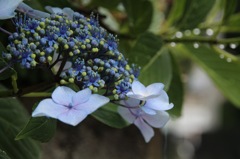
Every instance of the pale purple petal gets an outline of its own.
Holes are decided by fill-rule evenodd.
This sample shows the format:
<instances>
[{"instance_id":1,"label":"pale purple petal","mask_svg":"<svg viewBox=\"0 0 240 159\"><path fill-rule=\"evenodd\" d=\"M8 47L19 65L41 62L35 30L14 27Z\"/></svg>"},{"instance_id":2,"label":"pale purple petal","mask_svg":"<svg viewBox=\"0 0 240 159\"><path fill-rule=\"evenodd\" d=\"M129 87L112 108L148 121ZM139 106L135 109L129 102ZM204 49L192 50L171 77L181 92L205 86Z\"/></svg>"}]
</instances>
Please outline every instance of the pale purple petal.
<instances>
[{"instance_id":1,"label":"pale purple petal","mask_svg":"<svg viewBox=\"0 0 240 159\"><path fill-rule=\"evenodd\" d=\"M61 65L62 61L57 62L53 67L52 70L55 75L59 69ZM72 67L72 62L67 61L63 69L63 71L64 71ZM55 62L56 62L57 59L59 55L57 52L54 52L53 57L51 64ZM62 58L61 54L60 57L61 58Z\"/></svg>"},{"instance_id":2,"label":"pale purple petal","mask_svg":"<svg viewBox=\"0 0 240 159\"><path fill-rule=\"evenodd\" d=\"M151 127L142 120L144 119L138 118L139 119L135 120L134 124L138 127L142 134L145 140L145 142L149 142L152 137L154 136L154 132L152 127Z\"/></svg>"},{"instance_id":3,"label":"pale purple petal","mask_svg":"<svg viewBox=\"0 0 240 159\"><path fill-rule=\"evenodd\" d=\"M73 95L72 103L74 107L75 106L78 105L87 101L88 101L91 95L92 94L90 89L88 88L85 89L80 91Z\"/></svg>"},{"instance_id":4,"label":"pale purple petal","mask_svg":"<svg viewBox=\"0 0 240 159\"><path fill-rule=\"evenodd\" d=\"M155 115L156 113L156 111L150 108L146 107L142 106L144 107L141 107L141 108L146 114Z\"/></svg>"},{"instance_id":5,"label":"pale purple petal","mask_svg":"<svg viewBox=\"0 0 240 159\"><path fill-rule=\"evenodd\" d=\"M121 115L123 119L124 119L129 123L133 123L134 122L136 118L133 114L130 109L119 106L118 109L119 114Z\"/></svg>"},{"instance_id":6,"label":"pale purple petal","mask_svg":"<svg viewBox=\"0 0 240 159\"><path fill-rule=\"evenodd\" d=\"M74 106L74 109L81 110L87 113L88 114L90 114L96 110L100 107L104 105L110 101L110 99L106 97L96 94L92 94L89 98L89 100L87 102L79 104L79 105Z\"/></svg>"},{"instance_id":7,"label":"pale purple petal","mask_svg":"<svg viewBox=\"0 0 240 159\"><path fill-rule=\"evenodd\" d=\"M170 105L169 102L168 97L165 91L162 91L161 95L155 98L149 99L147 100L145 105L143 106L146 107L156 110L168 110L172 108L173 106L172 102Z\"/></svg>"},{"instance_id":8,"label":"pale purple petal","mask_svg":"<svg viewBox=\"0 0 240 159\"><path fill-rule=\"evenodd\" d=\"M147 92L147 90L145 86L141 83L138 81L134 81L132 84L132 90L134 94L145 96Z\"/></svg>"},{"instance_id":9,"label":"pale purple petal","mask_svg":"<svg viewBox=\"0 0 240 159\"><path fill-rule=\"evenodd\" d=\"M132 93L134 92L128 92L126 95L130 98L141 99L139 100L146 98L144 96L137 94Z\"/></svg>"},{"instance_id":10,"label":"pale purple petal","mask_svg":"<svg viewBox=\"0 0 240 159\"><path fill-rule=\"evenodd\" d=\"M54 14L59 13L63 13L63 10L60 8L56 7L46 6L45 9L51 13Z\"/></svg>"},{"instance_id":11,"label":"pale purple petal","mask_svg":"<svg viewBox=\"0 0 240 159\"><path fill-rule=\"evenodd\" d=\"M22 1L23 0L0 0L0 20L7 19L11 18L15 16L15 11L17 7Z\"/></svg>"},{"instance_id":12,"label":"pale purple petal","mask_svg":"<svg viewBox=\"0 0 240 159\"><path fill-rule=\"evenodd\" d=\"M146 114L142 115L142 118L150 125L156 128L160 128L164 126L168 121L169 120L169 116L167 112L163 111L158 111L157 114L153 115Z\"/></svg>"},{"instance_id":13,"label":"pale purple petal","mask_svg":"<svg viewBox=\"0 0 240 159\"><path fill-rule=\"evenodd\" d=\"M67 109L69 110L59 115L58 116L57 118L61 121L65 123L70 125L75 126L78 124L87 117L88 114L85 112L80 110L76 110L74 108L70 109Z\"/></svg>"},{"instance_id":14,"label":"pale purple petal","mask_svg":"<svg viewBox=\"0 0 240 159\"><path fill-rule=\"evenodd\" d=\"M41 101L33 112L32 115L32 117L46 116L54 118L57 118L58 115L62 113L63 113L68 110L68 108L58 104L54 103L52 99L45 99Z\"/></svg>"},{"instance_id":15,"label":"pale purple petal","mask_svg":"<svg viewBox=\"0 0 240 159\"><path fill-rule=\"evenodd\" d=\"M67 15L67 16L71 21L73 18L74 11L70 8L64 8L63 11L64 14Z\"/></svg>"},{"instance_id":16,"label":"pale purple petal","mask_svg":"<svg viewBox=\"0 0 240 159\"><path fill-rule=\"evenodd\" d=\"M120 103L122 105L124 105L128 107L139 107L140 101L140 100L132 98L130 98L126 100L121 100Z\"/></svg>"},{"instance_id":17,"label":"pale purple petal","mask_svg":"<svg viewBox=\"0 0 240 159\"><path fill-rule=\"evenodd\" d=\"M164 86L162 83L154 83L146 87L147 91L147 94L150 95L160 95L161 91L163 90Z\"/></svg>"},{"instance_id":18,"label":"pale purple petal","mask_svg":"<svg viewBox=\"0 0 240 159\"><path fill-rule=\"evenodd\" d=\"M72 97L77 93L75 92L71 89L67 87L63 86L60 86L56 88L52 94L52 97L53 101L57 103L65 106L69 106L72 102Z\"/></svg>"},{"instance_id":19,"label":"pale purple petal","mask_svg":"<svg viewBox=\"0 0 240 159\"><path fill-rule=\"evenodd\" d=\"M63 71L64 71L72 67L72 62L67 61L63 69ZM59 68L61 63L57 63L59 64Z\"/></svg>"},{"instance_id":20,"label":"pale purple petal","mask_svg":"<svg viewBox=\"0 0 240 159\"><path fill-rule=\"evenodd\" d=\"M36 18L38 19L43 18L50 17L50 13L49 15L48 13L37 10L36 10L32 8L26 4L22 2L17 8L17 10L26 14L30 17L32 18Z\"/></svg>"}]
</instances>

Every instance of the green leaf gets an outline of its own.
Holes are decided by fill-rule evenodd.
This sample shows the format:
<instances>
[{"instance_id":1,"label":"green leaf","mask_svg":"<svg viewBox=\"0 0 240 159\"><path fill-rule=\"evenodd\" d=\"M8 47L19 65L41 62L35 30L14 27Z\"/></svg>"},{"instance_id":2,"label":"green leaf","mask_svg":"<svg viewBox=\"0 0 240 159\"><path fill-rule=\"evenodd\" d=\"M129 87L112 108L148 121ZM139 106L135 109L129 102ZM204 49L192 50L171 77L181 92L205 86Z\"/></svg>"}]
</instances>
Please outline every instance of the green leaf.
<instances>
[{"instance_id":1,"label":"green leaf","mask_svg":"<svg viewBox=\"0 0 240 159\"><path fill-rule=\"evenodd\" d=\"M47 142L54 136L56 129L56 120L51 118L45 117L38 117L34 118L31 118L27 124L16 137L16 141L17 140L23 139L27 137L31 137L33 139L37 140L41 142Z\"/></svg>"},{"instance_id":2,"label":"green leaf","mask_svg":"<svg viewBox=\"0 0 240 159\"><path fill-rule=\"evenodd\" d=\"M10 157L5 153L7 152L5 152L0 149L0 159L10 159Z\"/></svg>"},{"instance_id":3,"label":"green leaf","mask_svg":"<svg viewBox=\"0 0 240 159\"><path fill-rule=\"evenodd\" d=\"M173 25L171 24L175 24L175 22L177 22L183 15L186 3L187 0L174 0L173 3L172 7L168 16L167 17L167 22L166 20L167 26Z\"/></svg>"},{"instance_id":4,"label":"green leaf","mask_svg":"<svg viewBox=\"0 0 240 159\"><path fill-rule=\"evenodd\" d=\"M102 108L99 109L93 113L91 115L98 120L103 123L111 127L117 128L121 128L125 127L129 125L118 113L116 107L116 105L110 103L108 104ZM110 108L111 107L113 108Z\"/></svg>"},{"instance_id":5,"label":"green leaf","mask_svg":"<svg viewBox=\"0 0 240 159\"><path fill-rule=\"evenodd\" d=\"M133 62L143 67L147 64L160 49L162 46L162 40L157 36L151 33L147 33L141 34L137 40L135 44L128 54L128 55L130 62Z\"/></svg>"},{"instance_id":6,"label":"green leaf","mask_svg":"<svg viewBox=\"0 0 240 159\"><path fill-rule=\"evenodd\" d=\"M184 94L183 84L181 78L179 67L175 58L172 54L171 56L172 66L172 78L170 86L167 93L168 93L169 99L174 105L174 107L170 110L168 111L172 116L177 117L181 116L182 108L183 104Z\"/></svg>"},{"instance_id":7,"label":"green leaf","mask_svg":"<svg viewBox=\"0 0 240 159\"><path fill-rule=\"evenodd\" d=\"M178 28L183 29L181 30L188 29L192 29L196 27L202 22L204 21L209 12L213 6L215 2L215 0L187 0L185 4L185 6L182 18L179 20L178 24Z\"/></svg>"},{"instance_id":8,"label":"green leaf","mask_svg":"<svg viewBox=\"0 0 240 159\"><path fill-rule=\"evenodd\" d=\"M233 14L236 9L237 5L237 0L220 0L216 1L212 9L209 13L207 19L205 21L203 26L206 27L211 27L213 29L218 30L220 26L226 23L231 15Z\"/></svg>"},{"instance_id":9,"label":"green leaf","mask_svg":"<svg viewBox=\"0 0 240 159\"><path fill-rule=\"evenodd\" d=\"M223 21L225 21L233 14L236 9L237 5L237 0L224 0L224 14Z\"/></svg>"},{"instance_id":10,"label":"green leaf","mask_svg":"<svg viewBox=\"0 0 240 159\"><path fill-rule=\"evenodd\" d=\"M10 158L15 159L37 159L40 157L39 154L39 147L38 143L37 143L31 139L26 139L19 141L15 141L14 139L17 134L19 131L20 127L22 127L26 122L28 117L26 112L23 108L23 107L16 99L12 98L5 98L0 100L0 149L4 150L8 155Z\"/></svg>"},{"instance_id":11,"label":"green leaf","mask_svg":"<svg viewBox=\"0 0 240 159\"><path fill-rule=\"evenodd\" d=\"M221 27L221 31L224 32L240 32L240 26L239 28L240 24L240 13L236 14L235 14L229 17L229 18L225 23L225 25Z\"/></svg>"},{"instance_id":12,"label":"green leaf","mask_svg":"<svg viewBox=\"0 0 240 159\"><path fill-rule=\"evenodd\" d=\"M165 84L165 89L167 90L169 86L171 79L172 75L171 68L171 59L169 55L168 54L166 49L161 49L163 43L160 37L157 36L151 33L146 32L146 33L140 35L132 49L130 50L129 55L130 62L136 63L137 64L141 66L140 76L139 78L143 84L148 85L153 83L160 82Z\"/></svg>"},{"instance_id":13,"label":"green leaf","mask_svg":"<svg viewBox=\"0 0 240 159\"><path fill-rule=\"evenodd\" d=\"M110 9L114 9L117 8L118 4L122 1L120 0L100 0L102 1L96 0L92 0L90 4L87 6L92 8L96 7L100 7L99 6Z\"/></svg>"},{"instance_id":14,"label":"green leaf","mask_svg":"<svg viewBox=\"0 0 240 159\"><path fill-rule=\"evenodd\" d=\"M237 106L240 107L240 100L239 96L240 92L240 87L239 83L240 79L240 60L236 57L228 53L227 52L216 47L209 47L205 45L199 45L201 46L197 49L194 48L193 45L184 45L180 44L173 48L170 48L173 52L187 55L189 57L203 68L212 79L226 97L233 103Z\"/></svg>"},{"instance_id":15,"label":"green leaf","mask_svg":"<svg viewBox=\"0 0 240 159\"><path fill-rule=\"evenodd\" d=\"M146 85L159 82L163 83L165 86L164 90L168 90L172 77L172 71L171 58L166 48L162 48L161 50L156 53L142 69L140 73L140 77L139 78L142 83Z\"/></svg>"},{"instance_id":16,"label":"green leaf","mask_svg":"<svg viewBox=\"0 0 240 159\"><path fill-rule=\"evenodd\" d=\"M130 30L133 35L141 33L147 30L151 23L153 14L153 7L151 2L146 0L122 0L123 4L126 10L126 12L128 16L128 24L130 28Z\"/></svg>"}]
</instances>

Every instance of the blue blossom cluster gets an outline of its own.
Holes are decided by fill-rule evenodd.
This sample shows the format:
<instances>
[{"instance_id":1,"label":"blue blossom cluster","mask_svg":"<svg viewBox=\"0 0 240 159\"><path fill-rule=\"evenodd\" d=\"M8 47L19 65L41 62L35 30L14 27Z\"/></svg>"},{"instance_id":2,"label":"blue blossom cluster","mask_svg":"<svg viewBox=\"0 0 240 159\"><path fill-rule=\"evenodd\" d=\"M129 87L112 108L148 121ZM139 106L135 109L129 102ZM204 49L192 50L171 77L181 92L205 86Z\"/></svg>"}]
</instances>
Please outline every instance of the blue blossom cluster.
<instances>
[{"instance_id":1,"label":"blue blossom cluster","mask_svg":"<svg viewBox=\"0 0 240 159\"><path fill-rule=\"evenodd\" d=\"M88 88L95 92L102 88L106 89L106 95L113 95L114 99L124 99L131 88L131 84L138 76L139 72L139 68L134 65L130 66L122 53L119 52L118 47L118 39L100 26L96 17L92 15L88 18L74 11L72 15L68 15L61 13L52 14L48 17L39 19L30 18L25 15L19 15L16 19L15 17L16 32L9 36L10 43L7 47L8 53L4 53L3 56L14 63L19 63L24 68L46 67L50 69L57 69L55 74L61 77L61 84L72 83L76 83L81 89ZM68 62L70 65L66 66Z\"/></svg>"}]
</instances>

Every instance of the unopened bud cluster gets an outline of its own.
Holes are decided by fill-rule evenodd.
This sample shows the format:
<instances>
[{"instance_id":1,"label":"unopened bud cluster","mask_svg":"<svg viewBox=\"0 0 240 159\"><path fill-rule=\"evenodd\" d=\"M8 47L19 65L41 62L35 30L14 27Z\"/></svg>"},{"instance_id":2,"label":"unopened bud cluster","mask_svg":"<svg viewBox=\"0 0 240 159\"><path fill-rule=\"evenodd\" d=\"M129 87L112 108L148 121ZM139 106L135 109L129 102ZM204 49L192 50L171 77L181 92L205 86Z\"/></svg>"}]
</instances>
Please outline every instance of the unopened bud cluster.
<instances>
[{"instance_id":1,"label":"unopened bud cluster","mask_svg":"<svg viewBox=\"0 0 240 159\"><path fill-rule=\"evenodd\" d=\"M89 88L95 92L102 88L106 89L108 93L116 99L124 99L127 92L130 90L132 81L139 76L139 68L134 65L130 66L122 53L119 52L118 48L118 41L114 35L108 33L106 30L99 26L98 20L93 15L88 18L76 12L70 18L63 14L52 14L49 18L34 19L19 15L15 22L16 28L16 32L9 36L9 44L7 47L8 53L3 53L3 57L14 63L19 63L24 68L46 67L51 68L57 64L64 65L68 62L71 62L71 67L64 69L61 66L57 71L61 79L61 84L72 83L76 83L81 88Z\"/></svg>"}]
</instances>

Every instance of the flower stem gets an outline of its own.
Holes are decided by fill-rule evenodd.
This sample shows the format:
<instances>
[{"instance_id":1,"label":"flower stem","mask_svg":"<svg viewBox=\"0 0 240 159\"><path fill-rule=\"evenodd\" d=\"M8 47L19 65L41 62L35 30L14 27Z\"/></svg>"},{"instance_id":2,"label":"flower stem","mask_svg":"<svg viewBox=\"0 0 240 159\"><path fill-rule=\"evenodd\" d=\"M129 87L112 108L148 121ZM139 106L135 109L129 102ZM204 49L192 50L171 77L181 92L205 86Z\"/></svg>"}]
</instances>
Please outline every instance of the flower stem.
<instances>
[{"instance_id":1,"label":"flower stem","mask_svg":"<svg viewBox=\"0 0 240 159\"><path fill-rule=\"evenodd\" d=\"M10 65L8 65L6 66L0 70L0 74L10 67Z\"/></svg>"},{"instance_id":2,"label":"flower stem","mask_svg":"<svg viewBox=\"0 0 240 159\"><path fill-rule=\"evenodd\" d=\"M20 97L51 97L51 94L53 93L41 92L30 92L32 93L25 94Z\"/></svg>"},{"instance_id":3,"label":"flower stem","mask_svg":"<svg viewBox=\"0 0 240 159\"><path fill-rule=\"evenodd\" d=\"M17 73L14 73L11 77L12 81L12 85L14 94L16 94L19 90L17 84Z\"/></svg>"},{"instance_id":4,"label":"flower stem","mask_svg":"<svg viewBox=\"0 0 240 159\"><path fill-rule=\"evenodd\" d=\"M13 34L12 33L6 30L1 27L0 26L0 30L5 33L9 35Z\"/></svg>"},{"instance_id":5,"label":"flower stem","mask_svg":"<svg viewBox=\"0 0 240 159\"><path fill-rule=\"evenodd\" d=\"M164 41L169 43L170 42L183 43L187 43L198 42L203 43L218 44L224 44L235 43L239 43L240 41L240 37L235 38L219 39L215 39L207 37L186 37L182 38L173 38L175 39L167 38L163 39Z\"/></svg>"},{"instance_id":6,"label":"flower stem","mask_svg":"<svg viewBox=\"0 0 240 159\"><path fill-rule=\"evenodd\" d=\"M64 68L65 65L67 61L67 53L65 53L65 57L64 55L62 62L56 75L56 76L58 79L61 73Z\"/></svg>"}]
</instances>

